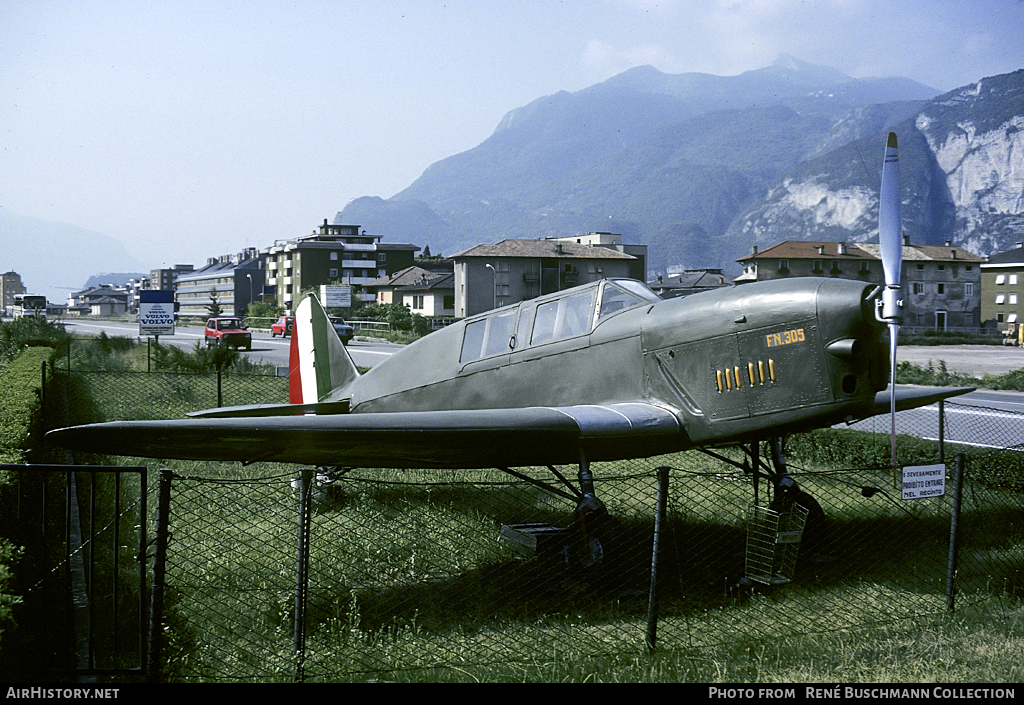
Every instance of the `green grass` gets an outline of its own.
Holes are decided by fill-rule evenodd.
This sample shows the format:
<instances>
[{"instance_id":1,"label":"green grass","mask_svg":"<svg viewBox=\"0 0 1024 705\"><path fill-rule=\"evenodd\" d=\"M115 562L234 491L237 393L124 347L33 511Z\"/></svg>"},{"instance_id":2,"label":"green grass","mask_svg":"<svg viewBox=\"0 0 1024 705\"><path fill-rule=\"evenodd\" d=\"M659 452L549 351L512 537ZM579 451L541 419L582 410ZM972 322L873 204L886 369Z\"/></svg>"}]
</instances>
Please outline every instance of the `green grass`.
<instances>
[{"instance_id":1,"label":"green grass","mask_svg":"<svg viewBox=\"0 0 1024 705\"><path fill-rule=\"evenodd\" d=\"M500 474L379 471L344 486L318 504L314 518L306 672L309 681L564 682L1017 682L1024 673L1017 655L1024 637L1024 607L998 583L964 597L955 615L946 614L941 586L913 580L920 545L902 545L897 536L904 509L881 501L873 519L848 520L849 525L874 531L872 542L850 531L850 561L777 593L739 598L700 576L685 575L673 561L680 548L700 545L700 520L684 505L671 511L674 524L663 550L666 586L658 649L652 656L645 651L646 596L625 598L591 590L587 582L571 575L554 582L494 540L497 524L565 512L545 495L487 484L503 480ZM289 466L178 463L178 474L218 480L218 485L181 481L175 490L173 570L167 675L172 680L294 680L295 658L291 648L294 571L294 505L286 501ZM618 489L613 513L627 524L650 516L649 478L625 478L637 491ZM725 480L724 506L749 501L749 486ZM1018 558L1024 539L1018 532L991 539ZM916 510L918 522L936 521L938 533L948 532L948 519L926 507ZM719 526L703 526L710 535L732 530L743 514L738 509ZM837 517L862 508L853 501L828 508ZM863 573L851 578L851 565Z\"/></svg>"}]
</instances>

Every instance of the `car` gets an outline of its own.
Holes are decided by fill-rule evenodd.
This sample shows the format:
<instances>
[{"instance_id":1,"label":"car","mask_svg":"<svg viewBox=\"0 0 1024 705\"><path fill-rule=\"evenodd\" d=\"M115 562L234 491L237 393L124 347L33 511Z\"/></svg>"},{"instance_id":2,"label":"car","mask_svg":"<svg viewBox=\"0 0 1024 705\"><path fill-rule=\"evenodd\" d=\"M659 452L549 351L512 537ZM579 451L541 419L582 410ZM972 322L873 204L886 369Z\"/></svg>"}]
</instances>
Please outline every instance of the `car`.
<instances>
[{"instance_id":1,"label":"car","mask_svg":"<svg viewBox=\"0 0 1024 705\"><path fill-rule=\"evenodd\" d=\"M347 346L354 336L354 328L345 322L342 317L331 316L330 319L335 331L338 335L342 343Z\"/></svg>"},{"instance_id":2,"label":"car","mask_svg":"<svg viewBox=\"0 0 1024 705\"><path fill-rule=\"evenodd\" d=\"M239 318L231 317L213 318L208 320L204 334L205 341L207 346L222 345L227 347L252 349L252 336Z\"/></svg>"},{"instance_id":3,"label":"car","mask_svg":"<svg viewBox=\"0 0 1024 705\"><path fill-rule=\"evenodd\" d=\"M275 337L280 334L283 337L287 337L291 335L294 323L294 316L281 316L271 327L271 336Z\"/></svg>"}]
</instances>

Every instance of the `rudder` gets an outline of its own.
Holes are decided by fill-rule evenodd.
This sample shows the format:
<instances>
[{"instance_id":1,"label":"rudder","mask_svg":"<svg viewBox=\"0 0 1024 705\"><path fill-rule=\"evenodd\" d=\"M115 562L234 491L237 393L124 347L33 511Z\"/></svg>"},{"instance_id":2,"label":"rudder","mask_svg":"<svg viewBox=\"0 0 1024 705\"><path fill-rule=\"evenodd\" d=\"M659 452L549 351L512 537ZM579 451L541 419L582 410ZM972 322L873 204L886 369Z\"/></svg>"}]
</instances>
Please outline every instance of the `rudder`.
<instances>
[{"instance_id":1,"label":"rudder","mask_svg":"<svg viewBox=\"0 0 1024 705\"><path fill-rule=\"evenodd\" d=\"M358 377L359 373L351 357L335 332L326 311L312 293L300 302L296 310L291 342L289 372L289 401L294 404L334 401L336 395Z\"/></svg>"}]
</instances>

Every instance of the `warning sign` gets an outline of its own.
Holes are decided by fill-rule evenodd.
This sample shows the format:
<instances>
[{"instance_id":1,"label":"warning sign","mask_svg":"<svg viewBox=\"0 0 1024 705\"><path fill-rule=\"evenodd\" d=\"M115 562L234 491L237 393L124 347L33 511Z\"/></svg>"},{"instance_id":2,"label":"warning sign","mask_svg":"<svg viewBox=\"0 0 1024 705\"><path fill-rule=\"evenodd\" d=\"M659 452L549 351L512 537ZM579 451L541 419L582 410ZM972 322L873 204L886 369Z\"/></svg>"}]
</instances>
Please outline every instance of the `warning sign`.
<instances>
[{"instance_id":1,"label":"warning sign","mask_svg":"<svg viewBox=\"0 0 1024 705\"><path fill-rule=\"evenodd\" d=\"M902 499L907 500L941 496L945 494L946 467L942 464L923 466L910 466L902 468Z\"/></svg>"}]
</instances>

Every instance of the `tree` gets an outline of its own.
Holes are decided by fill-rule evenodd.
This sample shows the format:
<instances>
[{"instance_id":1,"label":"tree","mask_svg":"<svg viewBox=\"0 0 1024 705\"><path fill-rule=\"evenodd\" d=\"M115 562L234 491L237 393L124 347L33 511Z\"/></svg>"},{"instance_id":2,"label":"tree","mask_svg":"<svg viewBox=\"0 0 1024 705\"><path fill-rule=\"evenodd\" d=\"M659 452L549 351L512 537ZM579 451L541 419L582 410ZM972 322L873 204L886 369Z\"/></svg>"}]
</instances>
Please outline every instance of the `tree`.
<instances>
[{"instance_id":1,"label":"tree","mask_svg":"<svg viewBox=\"0 0 1024 705\"><path fill-rule=\"evenodd\" d=\"M271 302L260 302L252 302L247 308L246 315L250 318L275 318L281 315L281 311L275 303Z\"/></svg>"},{"instance_id":2,"label":"tree","mask_svg":"<svg viewBox=\"0 0 1024 705\"><path fill-rule=\"evenodd\" d=\"M210 295L210 302L206 307L210 317L213 318L218 317L224 312L218 301L216 292L212 292Z\"/></svg>"}]
</instances>

